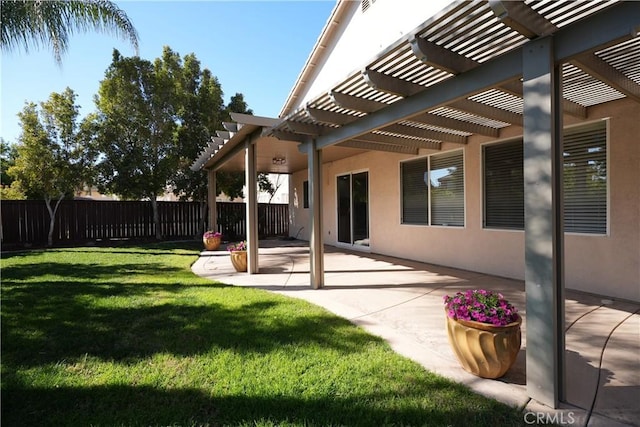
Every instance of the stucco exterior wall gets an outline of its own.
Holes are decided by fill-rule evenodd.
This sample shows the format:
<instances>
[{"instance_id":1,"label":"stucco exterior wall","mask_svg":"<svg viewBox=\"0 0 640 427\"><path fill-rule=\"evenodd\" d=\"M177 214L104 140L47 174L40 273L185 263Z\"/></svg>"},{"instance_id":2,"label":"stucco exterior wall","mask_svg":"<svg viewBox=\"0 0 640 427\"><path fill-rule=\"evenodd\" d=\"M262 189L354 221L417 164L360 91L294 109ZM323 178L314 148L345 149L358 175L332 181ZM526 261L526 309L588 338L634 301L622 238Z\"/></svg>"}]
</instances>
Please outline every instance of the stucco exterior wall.
<instances>
[{"instance_id":1,"label":"stucco exterior wall","mask_svg":"<svg viewBox=\"0 0 640 427\"><path fill-rule=\"evenodd\" d=\"M482 144L494 141L486 137L472 137L464 149L465 189L465 227L418 226L401 224L400 161L416 157L376 151L323 164L323 205L324 243L336 246L337 219L336 214L336 177L343 173L369 171L370 251L377 253L524 280L524 231L487 230L482 227L483 198L482 187ZM640 119L640 104L625 99L589 108L589 120L609 118L608 162L609 202L609 233L605 235L584 235L567 233L565 237L565 264L567 288L636 301L640 301ZM309 210L302 207L303 181L307 180L307 170L291 176L291 236L304 226L297 238L309 239ZM503 132L499 141L521 136L521 128L513 127ZM460 149L461 145L443 144L442 151ZM565 125L569 126L577 121L566 117ZM299 206L295 205L296 192Z\"/></svg>"}]
</instances>

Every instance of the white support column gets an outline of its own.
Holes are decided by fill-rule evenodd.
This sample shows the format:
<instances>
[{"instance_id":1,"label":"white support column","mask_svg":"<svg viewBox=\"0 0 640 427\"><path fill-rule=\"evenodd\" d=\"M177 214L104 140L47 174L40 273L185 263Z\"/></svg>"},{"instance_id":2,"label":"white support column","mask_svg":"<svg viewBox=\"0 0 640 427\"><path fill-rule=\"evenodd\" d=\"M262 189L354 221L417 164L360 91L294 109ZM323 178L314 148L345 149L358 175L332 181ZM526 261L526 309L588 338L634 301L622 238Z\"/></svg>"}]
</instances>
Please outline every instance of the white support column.
<instances>
[{"instance_id":1,"label":"white support column","mask_svg":"<svg viewBox=\"0 0 640 427\"><path fill-rule=\"evenodd\" d=\"M246 177L245 181L247 190L246 205L246 223L247 245L247 265L249 274L257 274L259 269L258 258L258 247L259 243L258 238L257 185L257 168L256 164L257 160L256 146L253 142L253 138L249 137L246 142L245 171Z\"/></svg>"},{"instance_id":2,"label":"white support column","mask_svg":"<svg viewBox=\"0 0 640 427\"><path fill-rule=\"evenodd\" d=\"M317 149L315 140L312 140L307 143L309 183L310 219L310 284L313 289L319 289L324 287L324 265L323 260L324 256L322 222L322 151Z\"/></svg>"},{"instance_id":3,"label":"white support column","mask_svg":"<svg viewBox=\"0 0 640 427\"><path fill-rule=\"evenodd\" d=\"M216 196L217 190L216 175L216 171L213 169L207 171L208 175L208 196L207 200L209 209L209 216L207 222L209 230L218 231L217 224L217 211Z\"/></svg>"},{"instance_id":4,"label":"white support column","mask_svg":"<svg viewBox=\"0 0 640 427\"><path fill-rule=\"evenodd\" d=\"M526 357L526 383L529 396L555 409L564 398L564 331L563 214L562 169L563 165L561 89L562 65L554 62L553 40L549 37L527 43L523 50L524 144L525 244L525 275L527 338Z\"/></svg>"}]
</instances>

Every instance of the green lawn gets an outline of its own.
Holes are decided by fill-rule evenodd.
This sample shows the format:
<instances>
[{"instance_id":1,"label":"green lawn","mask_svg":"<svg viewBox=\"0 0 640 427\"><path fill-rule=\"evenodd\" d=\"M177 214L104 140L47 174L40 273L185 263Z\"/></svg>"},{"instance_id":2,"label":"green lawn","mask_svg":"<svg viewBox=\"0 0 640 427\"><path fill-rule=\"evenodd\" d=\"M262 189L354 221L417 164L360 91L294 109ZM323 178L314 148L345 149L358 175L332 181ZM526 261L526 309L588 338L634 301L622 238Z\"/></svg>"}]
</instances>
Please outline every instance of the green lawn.
<instances>
[{"instance_id":1,"label":"green lawn","mask_svg":"<svg viewBox=\"0 0 640 427\"><path fill-rule=\"evenodd\" d=\"M472 393L468 389L423 370L420 366L394 353L384 341L316 306L259 290L225 286L195 277L189 267L197 257L199 244L171 244L105 248L91 247L2 254L2 426L210 426L233 425L376 426L380 425L487 426L522 425L522 414L516 409Z\"/></svg>"}]
</instances>

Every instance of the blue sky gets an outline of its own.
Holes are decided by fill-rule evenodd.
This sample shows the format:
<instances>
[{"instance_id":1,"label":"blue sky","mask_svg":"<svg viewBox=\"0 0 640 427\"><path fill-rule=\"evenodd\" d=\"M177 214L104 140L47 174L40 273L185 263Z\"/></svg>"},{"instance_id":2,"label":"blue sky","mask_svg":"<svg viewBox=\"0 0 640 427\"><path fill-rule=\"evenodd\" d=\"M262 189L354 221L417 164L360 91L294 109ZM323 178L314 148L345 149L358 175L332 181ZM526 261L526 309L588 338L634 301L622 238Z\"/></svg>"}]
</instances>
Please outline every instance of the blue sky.
<instances>
[{"instance_id":1,"label":"blue sky","mask_svg":"<svg viewBox=\"0 0 640 427\"><path fill-rule=\"evenodd\" d=\"M306 1L118 1L118 6L124 10L138 31L140 39L140 56L151 61L160 56L164 45L168 45L182 56L193 52L201 62L201 67L209 69L218 77L225 95L225 102L237 92L243 93L246 101L256 115L276 117L315 43L334 6L336 1ZM111 60L113 48L118 49L125 57L136 54L129 44L111 35L89 32L72 36L61 66L55 63L52 53L48 50L31 51L26 54L23 49L2 53L0 82L1 116L0 136L10 143L16 143L20 130L17 114L24 106L25 100L38 103L47 99L52 92L61 92L68 86L76 92L81 117L94 110L93 98Z\"/></svg>"}]
</instances>

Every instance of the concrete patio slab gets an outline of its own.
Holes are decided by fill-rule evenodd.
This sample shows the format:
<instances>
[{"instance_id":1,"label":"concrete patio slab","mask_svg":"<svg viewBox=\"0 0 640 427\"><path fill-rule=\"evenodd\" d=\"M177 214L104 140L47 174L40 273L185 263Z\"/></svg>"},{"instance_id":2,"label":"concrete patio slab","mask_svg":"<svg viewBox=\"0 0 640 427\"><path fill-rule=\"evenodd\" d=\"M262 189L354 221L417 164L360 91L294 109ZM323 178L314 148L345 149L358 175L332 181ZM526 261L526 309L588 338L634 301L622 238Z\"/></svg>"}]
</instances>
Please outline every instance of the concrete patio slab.
<instances>
[{"instance_id":1,"label":"concrete patio slab","mask_svg":"<svg viewBox=\"0 0 640 427\"><path fill-rule=\"evenodd\" d=\"M524 424L549 423L589 426L640 426L640 305L566 290L566 345L567 397L560 409L554 410L529 398L526 389L526 299L523 282L489 275L384 256L325 247L325 288L313 291L309 285L309 253L306 241L261 241L259 261L260 274L235 273L226 251L204 252L192 268L196 274L227 284L260 288L311 302L345 318L387 341L395 351L419 363L427 369L464 384L479 393L522 409ZM505 376L497 380L482 379L463 371L450 349L446 333L442 296L471 288L484 288L499 291L519 309L523 317L522 332L522 348L514 365Z\"/></svg>"}]
</instances>

